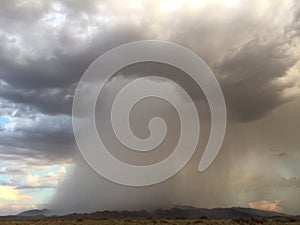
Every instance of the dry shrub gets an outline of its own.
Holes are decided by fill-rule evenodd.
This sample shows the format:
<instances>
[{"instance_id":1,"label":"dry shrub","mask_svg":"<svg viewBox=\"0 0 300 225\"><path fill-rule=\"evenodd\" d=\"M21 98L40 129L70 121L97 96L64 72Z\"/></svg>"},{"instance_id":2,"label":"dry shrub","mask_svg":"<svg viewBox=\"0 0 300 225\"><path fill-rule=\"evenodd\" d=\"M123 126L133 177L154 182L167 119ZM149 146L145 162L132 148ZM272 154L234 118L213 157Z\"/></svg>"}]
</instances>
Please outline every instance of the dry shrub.
<instances>
[{"instance_id":1,"label":"dry shrub","mask_svg":"<svg viewBox=\"0 0 300 225\"><path fill-rule=\"evenodd\" d=\"M236 218L232 219L233 224L234 223L241 224L263 224L267 222L267 219L260 217L254 217L248 218L238 217L240 218Z\"/></svg>"}]
</instances>

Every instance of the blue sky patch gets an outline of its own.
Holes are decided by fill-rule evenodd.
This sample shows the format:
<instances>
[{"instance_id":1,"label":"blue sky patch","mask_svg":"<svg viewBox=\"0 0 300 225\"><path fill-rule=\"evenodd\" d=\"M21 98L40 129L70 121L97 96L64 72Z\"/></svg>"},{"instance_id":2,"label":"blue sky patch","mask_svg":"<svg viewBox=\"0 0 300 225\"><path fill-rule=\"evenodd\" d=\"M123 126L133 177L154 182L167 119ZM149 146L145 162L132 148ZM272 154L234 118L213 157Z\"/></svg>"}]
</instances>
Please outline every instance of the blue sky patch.
<instances>
[{"instance_id":1,"label":"blue sky patch","mask_svg":"<svg viewBox=\"0 0 300 225\"><path fill-rule=\"evenodd\" d=\"M9 123L10 123L10 119L7 117L2 117L4 116L0 117L0 126L3 126Z\"/></svg>"}]
</instances>

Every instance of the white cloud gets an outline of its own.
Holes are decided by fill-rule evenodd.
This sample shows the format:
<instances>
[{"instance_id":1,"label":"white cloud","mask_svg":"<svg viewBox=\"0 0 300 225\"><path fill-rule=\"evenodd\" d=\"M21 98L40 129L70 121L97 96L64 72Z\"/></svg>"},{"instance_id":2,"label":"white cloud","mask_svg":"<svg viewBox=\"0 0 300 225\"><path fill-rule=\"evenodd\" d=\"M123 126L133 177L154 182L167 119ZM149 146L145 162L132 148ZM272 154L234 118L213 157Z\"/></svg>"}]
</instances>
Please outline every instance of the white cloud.
<instances>
[{"instance_id":1,"label":"white cloud","mask_svg":"<svg viewBox=\"0 0 300 225\"><path fill-rule=\"evenodd\" d=\"M26 178L25 186L27 186L38 187L40 184L40 179L38 175L33 175L29 174Z\"/></svg>"},{"instance_id":2,"label":"white cloud","mask_svg":"<svg viewBox=\"0 0 300 225\"><path fill-rule=\"evenodd\" d=\"M60 166L58 170L54 172L55 171L51 171L49 172L45 175L39 175L35 174L35 175L30 174L26 176L24 184L20 185L18 188L24 189L35 188L54 188L62 182L67 174L67 171L65 166Z\"/></svg>"},{"instance_id":3,"label":"white cloud","mask_svg":"<svg viewBox=\"0 0 300 225\"><path fill-rule=\"evenodd\" d=\"M15 201L22 201L31 199L31 197L27 195L22 194L21 192L17 190L13 187L7 186L0 186L0 199Z\"/></svg>"},{"instance_id":4,"label":"white cloud","mask_svg":"<svg viewBox=\"0 0 300 225\"><path fill-rule=\"evenodd\" d=\"M281 212L282 210L283 209L279 206L280 202L279 200L272 201L268 201L264 200L263 201L253 202L254 203L249 203L249 207L255 209L257 209L269 211Z\"/></svg>"}]
</instances>

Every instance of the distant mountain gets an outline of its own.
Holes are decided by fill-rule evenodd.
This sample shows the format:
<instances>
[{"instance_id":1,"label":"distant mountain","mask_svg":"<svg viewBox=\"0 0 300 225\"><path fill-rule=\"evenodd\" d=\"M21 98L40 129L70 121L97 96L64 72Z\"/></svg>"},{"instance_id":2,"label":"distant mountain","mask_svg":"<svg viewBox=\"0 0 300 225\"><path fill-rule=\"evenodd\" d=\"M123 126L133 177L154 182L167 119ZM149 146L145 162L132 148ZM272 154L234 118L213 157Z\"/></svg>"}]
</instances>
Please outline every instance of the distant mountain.
<instances>
[{"instance_id":1,"label":"distant mountain","mask_svg":"<svg viewBox=\"0 0 300 225\"><path fill-rule=\"evenodd\" d=\"M154 211L154 217L175 218L198 218L205 217L213 219L229 219L239 217L252 217L256 216L261 217L285 217L289 215L281 213L276 212L266 211L248 208L233 207L231 208L219 208L207 209L203 208L183 207L174 208L169 210L158 210Z\"/></svg>"},{"instance_id":2,"label":"distant mountain","mask_svg":"<svg viewBox=\"0 0 300 225\"><path fill-rule=\"evenodd\" d=\"M22 212L16 216L21 217L43 217L52 216L53 214L50 210L46 209L41 209L43 210L34 209L36 210L30 210Z\"/></svg>"},{"instance_id":3,"label":"distant mountain","mask_svg":"<svg viewBox=\"0 0 300 225\"><path fill-rule=\"evenodd\" d=\"M196 208L188 206L176 206L176 208L168 209L159 209L152 211L140 210L142 211L104 211L96 212L88 214L88 213L81 214L75 213L62 216L58 216L61 218L72 219L90 219L113 218L119 219L126 218L179 218L196 219L200 218L217 219L231 219L235 218L260 217L268 218L279 217L294 217L289 215L281 213L254 209L248 208L234 207L230 208L214 208L210 209L202 208ZM25 211L15 216L0 217L0 220L12 220L16 219L21 220L34 219L59 217L56 215L54 215L53 211L46 209L41 210L33 210Z\"/></svg>"}]
</instances>

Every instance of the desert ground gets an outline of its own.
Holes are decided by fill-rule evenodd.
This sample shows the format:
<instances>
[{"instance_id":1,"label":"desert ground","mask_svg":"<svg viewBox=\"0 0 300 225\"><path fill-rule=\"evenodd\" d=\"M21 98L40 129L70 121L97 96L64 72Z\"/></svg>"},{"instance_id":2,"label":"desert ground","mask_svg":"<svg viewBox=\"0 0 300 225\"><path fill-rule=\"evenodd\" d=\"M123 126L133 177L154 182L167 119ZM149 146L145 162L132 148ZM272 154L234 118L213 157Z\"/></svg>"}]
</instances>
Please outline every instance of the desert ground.
<instances>
[{"instance_id":1,"label":"desert ground","mask_svg":"<svg viewBox=\"0 0 300 225\"><path fill-rule=\"evenodd\" d=\"M72 219L66 219L56 218L58 219L50 218L52 219L28 220L0 221L0 225L62 225L81 225L79 224L88 225L149 225L156 225L161 224L168 225L191 225L195 224L212 225L250 224L253 225L257 224L276 225L286 224L287 225L300 225L300 220L292 218L275 218L271 219L255 218L244 218L226 219L228 220L222 219L215 220L213 219L151 219L153 218L145 219L102 219L94 220Z\"/></svg>"}]
</instances>

